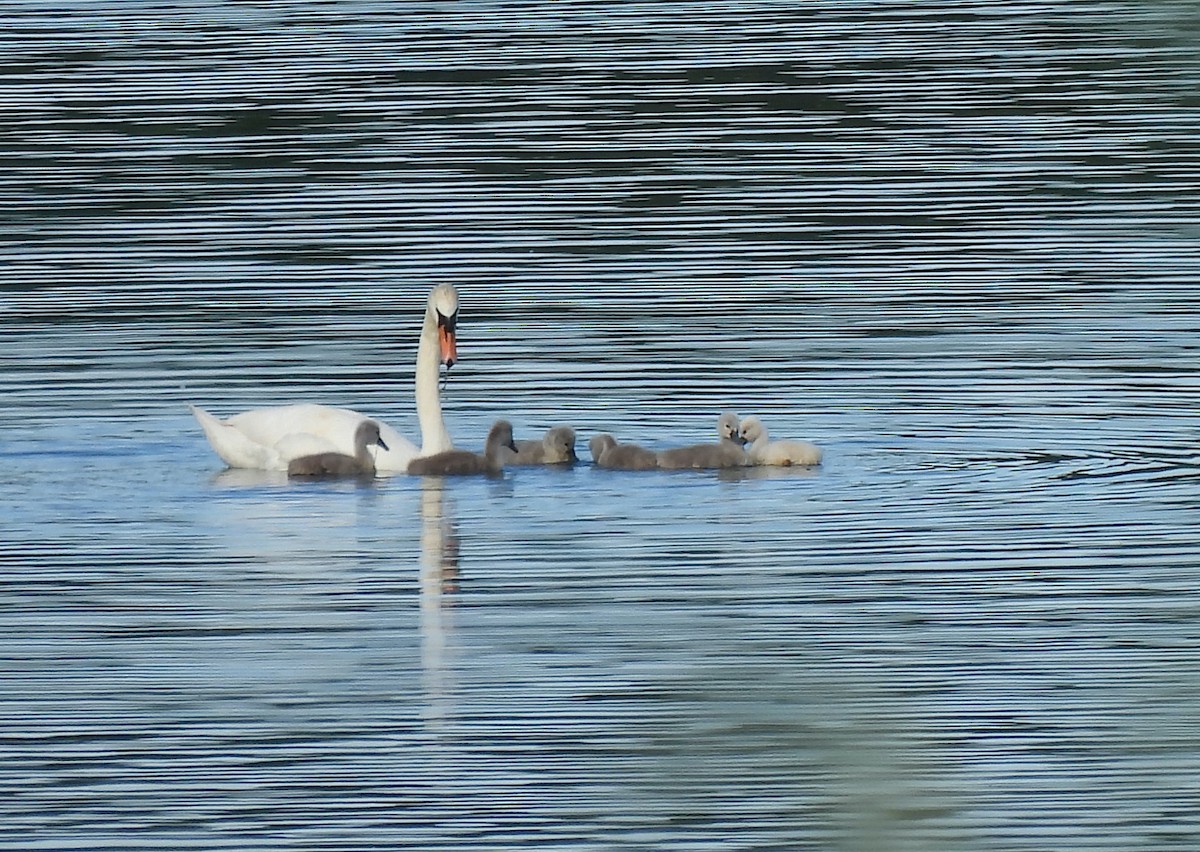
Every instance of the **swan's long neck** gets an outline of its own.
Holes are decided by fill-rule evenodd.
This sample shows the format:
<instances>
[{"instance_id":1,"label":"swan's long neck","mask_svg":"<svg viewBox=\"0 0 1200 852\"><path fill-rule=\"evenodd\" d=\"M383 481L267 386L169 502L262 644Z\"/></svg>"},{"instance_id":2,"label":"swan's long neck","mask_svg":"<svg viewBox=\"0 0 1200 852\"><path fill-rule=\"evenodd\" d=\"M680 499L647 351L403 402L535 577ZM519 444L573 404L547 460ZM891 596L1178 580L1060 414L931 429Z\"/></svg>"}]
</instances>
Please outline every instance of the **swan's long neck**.
<instances>
[{"instance_id":1,"label":"swan's long neck","mask_svg":"<svg viewBox=\"0 0 1200 852\"><path fill-rule=\"evenodd\" d=\"M431 308L426 311L417 355L415 378L415 398L422 438L421 455L427 455L444 451L454 448L443 418L440 400L439 383L440 354L437 336L438 332L435 311Z\"/></svg>"}]
</instances>

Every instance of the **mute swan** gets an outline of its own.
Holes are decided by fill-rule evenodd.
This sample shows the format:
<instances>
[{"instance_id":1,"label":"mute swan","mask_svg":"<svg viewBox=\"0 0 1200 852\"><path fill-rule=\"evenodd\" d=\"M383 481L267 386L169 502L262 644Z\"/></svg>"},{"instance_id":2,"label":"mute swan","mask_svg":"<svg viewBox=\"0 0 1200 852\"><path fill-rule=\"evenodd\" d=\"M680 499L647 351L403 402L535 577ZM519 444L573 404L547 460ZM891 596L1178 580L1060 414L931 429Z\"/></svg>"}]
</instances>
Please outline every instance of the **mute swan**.
<instances>
[{"instance_id":1,"label":"mute swan","mask_svg":"<svg viewBox=\"0 0 1200 852\"><path fill-rule=\"evenodd\" d=\"M795 440L770 441L767 430L759 418L750 416L743 421L740 428L741 437L750 443L748 453L751 463L757 465L788 466L814 466L820 464L822 459L822 451L816 446L807 442Z\"/></svg>"},{"instance_id":2,"label":"mute swan","mask_svg":"<svg viewBox=\"0 0 1200 852\"><path fill-rule=\"evenodd\" d=\"M356 411L313 404L302 404L248 410L222 421L195 405L189 406L215 452L229 467L274 470L286 469L291 458L323 452L336 452L351 456L355 451L354 435L358 426L368 417ZM404 472L413 458L449 450L453 445L442 415L438 386L440 363L449 368L457 361L456 336L459 297L453 285L437 285L429 294L420 336L415 371L415 397L422 438L420 449L387 424L380 422L381 444L375 459L377 471Z\"/></svg>"},{"instance_id":3,"label":"mute swan","mask_svg":"<svg viewBox=\"0 0 1200 852\"><path fill-rule=\"evenodd\" d=\"M737 415L731 412L724 412L717 421L717 433L720 439L718 444L700 444L660 451L658 455L658 465L664 469L711 469L743 466L749 463L746 451L742 447L743 440L739 434L739 423Z\"/></svg>"},{"instance_id":4,"label":"mute swan","mask_svg":"<svg viewBox=\"0 0 1200 852\"><path fill-rule=\"evenodd\" d=\"M414 475L462 475L485 474L489 476L500 476L503 470L502 452L506 448L515 452L515 447L513 443L511 422L504 420L497 420L489 432L482 455L465 450L451 450L414 459L408 464L407 473Z\"/></svg>"},{"instance_id":5,"label":"mute swan","mask_svg":"<svg viewBox=\"0 0 1200 852\"><path fill-rule=\"evenodd\" d=\"M611 434L602 433L594 436L589 442L589 448L595 465L603 468L625 470L652 470L658 468L657 456L654 452L634 444L619 444Z\"/></svg>"},{"instance_id":6,"label":"mute swan","mask_svg":"<svg viewBox=\"0 0 1200 852\"><path fill-rule=\"evenodd\" d=\"M571 426L558 426L548 429L542 440L523 440L515 442L516 452L506 450L501 454L505 465L533 465L573 464L578 458L575 451L576 434Z\"/></svg>"},{"instance_id":7,"label":"mute swan","mask_svg":"<svg viewBox=\"0 0 1200 852\"><path fill-rule=\"evenodd\" d=\"M360 423L355 432L355 456L332 452L328 452L294 458L289 462L287 470L289 477L313 478L358 476L373 477L375 473L375 462L368 448L373 445L387 451L387 446L381 437L378 423L372 420L365 420Z\"/></svg>"}]
</instances>

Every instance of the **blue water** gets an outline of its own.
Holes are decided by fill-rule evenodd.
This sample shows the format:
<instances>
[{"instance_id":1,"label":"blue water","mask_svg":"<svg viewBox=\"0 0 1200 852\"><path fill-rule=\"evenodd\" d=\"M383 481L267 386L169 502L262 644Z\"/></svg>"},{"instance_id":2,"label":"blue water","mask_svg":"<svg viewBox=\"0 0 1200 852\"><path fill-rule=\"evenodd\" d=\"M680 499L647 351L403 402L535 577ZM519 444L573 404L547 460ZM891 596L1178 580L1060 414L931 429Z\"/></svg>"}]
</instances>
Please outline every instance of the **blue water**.
<instances>
[{"instance_id":1,"label":"blue water","mask_svg":"<svg viewBox=\"0 0 1200 852\"><path fill-rule=\"evenodd\" d=\"M1194 9L1179 3L627 3L66 3L30 1L6 10L0 41L0 713L0 849L345 849L794 850L1194 849L1200 842L1200 594L1197 338L1197 65ZM523 438L563 421L577 428L583 462L572 470L512 469L501 481L388 478L371 483L291 483L279 475L225 470L185 408L192 401L222 416L260 405L312 400L366 411L416 436L411 377L424 295L439 282L461 290L460 358L445 389L446 420L458 444L478 448L493 418L509 417ZM658 448L705 440L724 409L763 416L774 435L817 442L826 462L815 470L627 474L592 468L584 445L599 430Z\"/></svg>"}]
</instances>

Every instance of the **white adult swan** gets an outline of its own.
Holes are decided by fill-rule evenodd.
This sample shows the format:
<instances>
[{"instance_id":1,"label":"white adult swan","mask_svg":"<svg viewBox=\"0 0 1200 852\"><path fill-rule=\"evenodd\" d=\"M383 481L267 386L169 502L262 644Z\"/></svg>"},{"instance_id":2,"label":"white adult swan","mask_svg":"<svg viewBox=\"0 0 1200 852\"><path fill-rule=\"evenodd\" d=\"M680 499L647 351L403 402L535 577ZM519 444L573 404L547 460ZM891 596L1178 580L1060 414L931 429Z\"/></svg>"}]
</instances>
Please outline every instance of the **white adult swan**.
<instances>
[{"instance_id":1,"label":"white adult swan","mask_svg":"<svg viewBox=\"0 0 1200 852\"><path fill-rule=\"evenodd\" d=\"M193 405L191 409L215 452L230 467L285 471L291 458L325 452L355 455L355 434L360 423L370 418L360 412L314 404L301 404L248 410L223 421ZM456 360L457 291L452 285L438 285L430 292L422 326L415 368L415 400L423 440L420 448L385 423L380 422L380 433L387 450L379 447L374 461L378 472L405 472L411 459L452 449L453 443L443 420L438 387L440 364L450 368Z\"/></svg>"}]
</instances>

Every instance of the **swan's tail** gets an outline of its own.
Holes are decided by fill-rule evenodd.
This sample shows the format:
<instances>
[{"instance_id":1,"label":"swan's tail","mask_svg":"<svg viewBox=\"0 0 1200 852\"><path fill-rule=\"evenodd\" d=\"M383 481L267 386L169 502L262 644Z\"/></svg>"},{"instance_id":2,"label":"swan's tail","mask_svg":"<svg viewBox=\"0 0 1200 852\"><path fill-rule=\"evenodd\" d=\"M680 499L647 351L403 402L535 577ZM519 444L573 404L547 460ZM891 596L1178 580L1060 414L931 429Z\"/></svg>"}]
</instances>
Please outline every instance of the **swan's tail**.
<instances>
[{"instance_id":1,"label":"swan's tail","mask_svg":"<svg viewBox=\"0 0 1200 852\"><path fill-rule=\"evenodd\" d=\"M199 407L189 403L189 409L202 428L211 447L228 466L236 468L271 469L278 467L278 460L270 458L271 451L251 441L237 429L227 424Z\"/></svg>"},{"instance_id":2,"label":"swan's tail","mask_svg":"<svg viewBox=\"0 0 1200 852\"><path fill-rule=\"evenodd\" d=\"M204 410L193 404L188 403L188 408L200 425L209 441L216 448L217 443L214 439L214 435L218 434L223 425L220 420Z\"/></svg>"}]
</instances>

